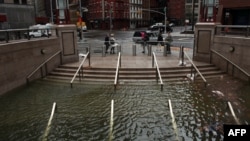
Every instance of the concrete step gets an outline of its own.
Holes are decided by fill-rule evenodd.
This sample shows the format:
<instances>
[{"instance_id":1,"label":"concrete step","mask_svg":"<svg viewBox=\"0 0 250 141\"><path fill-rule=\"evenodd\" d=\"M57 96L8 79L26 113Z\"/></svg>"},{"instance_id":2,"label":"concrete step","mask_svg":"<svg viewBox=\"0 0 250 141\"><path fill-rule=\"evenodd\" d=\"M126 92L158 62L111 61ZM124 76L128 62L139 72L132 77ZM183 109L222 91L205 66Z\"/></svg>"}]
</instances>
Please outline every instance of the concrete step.
<instances>
[{"instance_id":1,"label":"concrete step","mask_svg":"<svg viewBox=\"0 0 250 141\"><path fill-rule=\"evenodd\" d=\"M139 80L144 81L156 81L156 68L120 68L119 75L119 81L135 81ZM83 73L80 74L84 76L83 80L88 80L88 81L92 80L99 81L114 81L115 77L115 68L96 68L84 67L83 69ZM190 66L188 67L180 67L164 68L160 68L161 74L163 81L181 80L185 80L187 77L187 75L191 73L191 68ZM52 72L49 74L48 78L53 79L55 79L71 81L78 68L79 67L63 65L57 68ZM219 77L225 73L221 71L216 67L213 65L208 64L210 65L203 65L197 66L204 77ZM78 73L75 80L79 80L79 74ZM199 78L199 76L196 77Z\"/></svg>"}]
</instances>

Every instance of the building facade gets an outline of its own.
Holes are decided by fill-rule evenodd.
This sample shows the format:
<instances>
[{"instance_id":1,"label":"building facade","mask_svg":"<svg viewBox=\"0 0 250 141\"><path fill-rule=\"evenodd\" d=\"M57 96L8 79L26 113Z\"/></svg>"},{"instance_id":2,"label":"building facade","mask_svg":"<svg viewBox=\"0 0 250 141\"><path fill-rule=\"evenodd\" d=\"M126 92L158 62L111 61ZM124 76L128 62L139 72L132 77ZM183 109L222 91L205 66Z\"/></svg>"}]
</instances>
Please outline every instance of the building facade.
<instances>
[{"instance_id":1,"label":"building facade","mask_svg":"<svg viewBox=\"0 0 250 141\"><path fill-rule=\"evenodd\" d=\"M234 0L220 0L219 3L220 6L222 10L220 12L222 13L218 13L222 16L219 19L222 24L231 25L249 25L250 23L250 1L248 0L237 0L237 2Z\"/></svg>"},{"instance_id":2,"label":"building facade","mask_svg":"<svg viewBox=\"0 0 250 141\"><path fill-rule=\"evenodd\" d=\"M168 0L167 7L167 11L168 21L171 22L175 23L177 25L183 25L183 24L185 20L185 0ZM187 2L186 6L188 7L189 2L188 4Z\"/></svg>"},{"instance_id":3,"label":"building facade","mask_svg":"<svg viewBox=\"0 0 250 141\"><path fill-rule=\"evenodd\" d=\"M199 21L198 18L199 20L198 16L199 18L199 5L198 1L200 0L186 0L185 3L185 22L187 23L188 20L188 23L193 25L194 24L198 21Z\"/></svg>"},{"instance_id":4,"label":"building facade","mask_svg":"<svg viewBox=\"0 0 250 141\"><path fill-rule=\"evenodd\" d=\"M89 23L90 27L90 28L107 29L117 29L128 28L129 26L129 0L89 0L88 2L88 6L86 6L88 10L87 15L87 19L88 19L87 23Z\"/></svg>"},{"instance_id":5,"label":"building facade","mask_svg":"<svg viewBox=\"0 0 250 141\"><path fill-rule=\"evenodd\" d=\"M12 28L10 29L21 28L26 28L30 26L31 25L35 24L35 11L34 7L29 0L0 0L0 29L7 29Z\"/></svg>"},{"instance_id":6,"label":"building facade","mask_svg":"<svg viewBox=\"0 0 250 141\"><path fill-rule=\"evenodd\" d=\"M217 18L219 6L219 0L200 0L199 3L199 10L200 8L199 13L200 11L199 20L201 22L219 22L216 20L218 20Z\"/></svg>"},{"instance_id":7,"label":"building facade","mask_svg":"<svg viewBox=\"0 0 250 141\"><path fill-rule=\"evenodd\" d=\"M199 7L200 5L200 10L199 21L202 22L216 22L227 25L249 25L250 23L250 1L248 0L237 0L237 2L234 0L200 0Z\"/></svg>"}]
</instances>

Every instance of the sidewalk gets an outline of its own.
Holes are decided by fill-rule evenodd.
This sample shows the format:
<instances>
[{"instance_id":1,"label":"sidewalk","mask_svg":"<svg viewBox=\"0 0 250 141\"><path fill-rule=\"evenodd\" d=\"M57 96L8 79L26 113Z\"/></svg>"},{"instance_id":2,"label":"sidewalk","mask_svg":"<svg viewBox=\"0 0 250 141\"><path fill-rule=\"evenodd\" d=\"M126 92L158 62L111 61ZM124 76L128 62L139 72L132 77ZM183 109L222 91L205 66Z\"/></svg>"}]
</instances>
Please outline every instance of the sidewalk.
<instances>
[{"instance_id":1,"label":"sidewalk","mask_svg":"<svg viewBox=\"0 0 250 141\"><path fill-rule=\"evenodd\" d=\"M123 46L121 50L121 67L124 68L152 68L152 62L153 64L152 56L154 55L148 55L148 51L146 49L146 53L142 53L142 47L138 45L136 52L136 56L133 56L132 44L131 46ZM155 46L153 47L152 48L152 54L154 53L156 57L158 65L161 68L178 67L182 67L189 66L191 65L186 56L185 58L184 62L185 66L181 66L180 49L180 47L171 47L171 54L167 54L165 57L163 54L163 47L159 47ZM118 55L117 50L115 50L116 54L106 54L106 56L102 56L102 53L91 53L91 57L90 62L91 60L91 66L88 66L88 61L86 60L83 66L85 67L102 68L116 68L118 59ZM66 65L78 67L83 59L84 58L80 57L78 62L68 64ZM185 48L184 51L188 54L190 58L192 58L193 50L189 48ZM208 63L198 62L193 62L198 65L206 64Z\"/></svg>"},{"instance_id":2,"label":"sidewalk","mask_svg":"<svg viewBox=\"0 0 250 141\"><path fill-rule=\"evenodd\" d=\"M125 40L122 40L118 42L121 46L121 67L124 68L152 68L152 55L148 55L148 51L147 48L145 53L142 53L143 49L141 45L139 44L135 44L134 42ZM103 57L102 50L103 42L99 42L95 40L91 41L89 41L91 48L91 67L102 68L116 68L118 58L117 49L115 50L116 54L109 54L109 53L104 56ZM178 46L172 46L171 49L171 54L163 55L163 52L164 48L157 45L153 45L152 48L152 53L154 52L156 56L157 61L160 68L175 67L180 67L180 60L181 62L180 53L180 47ZM181 34L181 30L180 32L172 32L172 36L184 37L191 38L195 35L191 34ZM185 48L186 53L188 54L191 59L192 59L193 55L193 49L191 48ZM75 63L69 64L67 65L71 65L78 66L83 58L80 58L80 61ZM187 66L191 64L185 56L185 61L183 62L187 64ZM133 48L134 44L136 47L136 54L134 57ZM206 63L198 62L194 62L197 64L204 64ZM88 63L85 63L84 66L88 68ZM135 31L131 30L130 30L132 34ZM123 31L114 31L117 32L125 32ZM134 29L137 30L141 30L139 29ZM85 53L87 52L83 52L81 53Z\"/></svg>"}]
</instances>

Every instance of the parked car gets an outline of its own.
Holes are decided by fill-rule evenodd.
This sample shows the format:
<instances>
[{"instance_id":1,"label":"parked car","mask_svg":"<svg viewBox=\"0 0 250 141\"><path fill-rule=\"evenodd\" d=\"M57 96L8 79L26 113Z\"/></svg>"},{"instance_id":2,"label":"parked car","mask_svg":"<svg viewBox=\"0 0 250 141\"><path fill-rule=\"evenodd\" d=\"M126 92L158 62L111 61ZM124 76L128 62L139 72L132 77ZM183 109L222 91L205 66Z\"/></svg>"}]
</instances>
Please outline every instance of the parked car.
<instances>
[{"instance_id":1,"label":"parked car","mask_svg":"<svg viewBox=\"0 0 250 141\"><path fill-rule=\"evenodd\" d=\"M148 39L147 43L153 45L157 45L158 43L157 38L158 40L158 34L159 34L158 32L150 31L135 31L133 35L133 38L132 38L135 43L142 43L143 41L142 36L142 32L144 32L149 37L149 41Z\"/></svg>"},{"instance_id":2,"label":"parked car","mask_svg":"<svg viewBox=\"0 0 250 141\"><path fill-rule=\"evenodd\" d=\"M29 37L34 38L41 37L45 37L50 36L47 32L46 30L36 29L32 29L34 30L30 30L29 33ZM25 37L28 37L28 33L26 32L24 33Z\"/></svg>"},{"instance_id":3,"label":"parked car","mask_svg":"<svg viewBox=\"0 0 250 141\"><path fill-rule=\"evenodd\" d=\"M154 26L150 26L148 29L148 30L153 31L159 31L164 32L165 30L165 25L156 25ZM166 28L167 32L173 32L173 31L172 27L168 26Z\"/></svg>"},{"instance_id":4,"label":"parked car","mask_svg":"<svg viewBox=\"0 0 250 141\"><path fill-rule=\"evenodd\" d=\"M176 25L173 23L169 23L169 24L170 27L174 27Z\"/></svg>"},{"instance_id":5,"label":"parked car","mask_svg":"<svg viewBox=\"0 0 250 141\"><path fill-rule=\"evenodd\" d=\"M51 36L51 33L50 26L46 24L47 25L43 25L37 24L39 25L34 25L29 27L29 33L27 32L24 33L24 35L27 39L28 37L28 36L32 38L42 37L46 37Z\"/></svg>"}]
</instances>

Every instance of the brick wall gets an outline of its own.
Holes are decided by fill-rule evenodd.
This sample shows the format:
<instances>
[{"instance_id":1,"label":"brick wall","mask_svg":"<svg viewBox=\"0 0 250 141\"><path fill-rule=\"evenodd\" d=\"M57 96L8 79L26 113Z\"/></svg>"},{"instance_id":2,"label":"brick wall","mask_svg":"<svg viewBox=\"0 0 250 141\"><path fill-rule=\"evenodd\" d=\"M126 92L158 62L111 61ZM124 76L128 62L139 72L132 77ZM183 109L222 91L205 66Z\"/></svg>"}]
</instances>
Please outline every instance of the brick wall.
<instances>
[{"instance_id":1,"label":"brick wall","mask_svg":"<svg viewBox=\"0 0 250 141\"><path fill-rule=\"evenodd\" d=\"M230 8L245 7L250 7L250 1L248 0L236 0L238 1L234 0L220 0L220 5L223 5L224 8Z\"/></svg>"}]
</instances>

